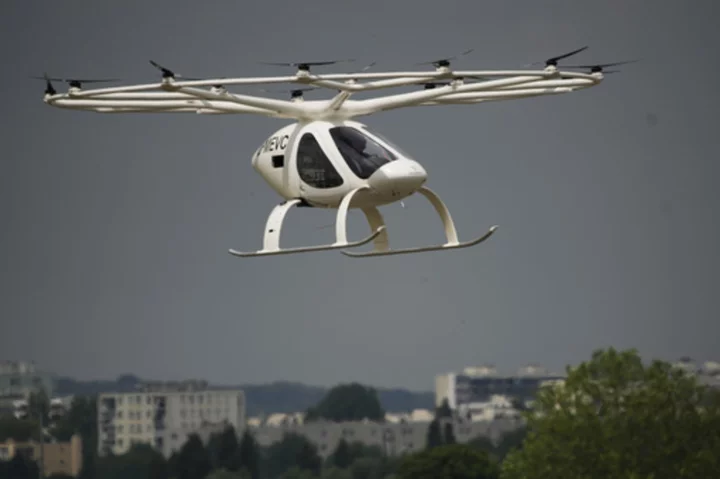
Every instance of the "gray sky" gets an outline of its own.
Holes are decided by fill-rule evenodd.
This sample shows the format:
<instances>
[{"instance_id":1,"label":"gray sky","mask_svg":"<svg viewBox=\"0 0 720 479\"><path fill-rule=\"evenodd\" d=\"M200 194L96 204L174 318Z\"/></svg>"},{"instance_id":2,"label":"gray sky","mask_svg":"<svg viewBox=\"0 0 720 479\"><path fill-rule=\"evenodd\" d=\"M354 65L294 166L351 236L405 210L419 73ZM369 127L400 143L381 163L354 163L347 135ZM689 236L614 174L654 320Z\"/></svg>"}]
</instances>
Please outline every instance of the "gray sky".
<instances>
[{"instance_id":1,"label":"gray sky","mask_svg":"<svg viewBox=\"0 0 720 479\"><path fill-rule=\"evenodd\" d=\"M3 2L0 8L0 91L4 93L0 133L3 147L1 175L0 357L34 359L45 368L82 378L109 378L127 372L154 378L202 377L223 384L287 379L322 385L353 380L384 386L432 389L435 374L490 361L506 372L534 360L556 369L587 358L595 347L636 347L646 356L670 359L687 354L699 359L720 359L717 281L720 235L716 214L719 203L717 59L720 42L718 1L494 2L278 2L211 2L127 0L123 2ZM398 110L363 119L414 155L429 170L429 184L448 204L462 239L470 239L495 223L501 227L488 243L461 251L358 260L333 252L254 259L232 258L226 249L259 249L266 216L279 199L251 168L250 157L261 141L286 122L251 116L107 115L51 109L42 103L43 84L29 75L116 77L132 82L158 79L150 58L189 76L292 74L292 70L255 64L259 61L300 61L356 57L358 68L377 60L376 70L416 69L414 63L476 49L455 68L516 68L590 44L573 62L603 62L643 58L593 89L563 96L476 105ZM430 205L417 198L384 208L392 247L442 242L441 226ZM284 245L333 241L333 211L292 210L286 220ZM368 231L361 214L351 215L350 236L359 238Z\"/></svg>"}]
</instances>

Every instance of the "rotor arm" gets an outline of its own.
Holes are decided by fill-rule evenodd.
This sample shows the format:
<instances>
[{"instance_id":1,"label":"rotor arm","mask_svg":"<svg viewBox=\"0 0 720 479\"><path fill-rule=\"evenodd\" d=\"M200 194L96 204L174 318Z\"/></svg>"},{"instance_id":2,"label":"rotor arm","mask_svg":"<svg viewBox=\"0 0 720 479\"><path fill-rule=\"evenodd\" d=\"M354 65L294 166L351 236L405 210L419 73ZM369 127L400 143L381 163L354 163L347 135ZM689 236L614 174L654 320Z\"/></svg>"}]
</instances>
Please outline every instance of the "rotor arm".
<instances>
[{"instance_id":1,"label":"rotor arm","mask_svg":"<svg viewBox=\"0 0 720 479\"><path fill-rule=\"evenodd\" d=\"M352 113L354 116L365 115L396 108L411 106L416 106L420 103L452 94L465 92L467 93L485 90L507 86L518 85L531 82L538 80L538 76L520 76L464 85L449 85L439 88L415 92L392 95L373 99L362 100L357 102L352 105Z\"/></svg>"},{"instance_id":2,"label":"rotor arm","mask_svg":"<svg viewBox=\"0 0 720 479\"><path fill-rule=\"evenodd\" d=\"M245 95L239 95L228 92L218 93L191 87L173 87L173 90L192 95L202 99L213 100L226 101L238 104L247 107L258 109L272 116L278 115L289 117L296 117L304 114L305 110L293 103L288 101Z\"/></svg>"},{"instance_id":3,"label":"rotor arm","mask_svg":"<svg viewBox=\"0 0 720 479\"><path fill-rule=\"evenodd\" d=\"M252 113L263 114L273 114L265 110L240 105L227 101L204 101L195 99L187 100L134 100L86 99L60 98L50 101L51 105L67 109L86 110L101 112L113 112L117 113L130 112L163 112L170 111L199 112L203 110L210 110L225 113L248 114Z\"/></svg>"},{"instance_id":4,"label":"rotor arm","mask_svg":"<svg viewBox=\"0 0 720 479\"><path fill-rule=\"evenodd\" d=\"M489 101L507 100L528 98L540 96L569 93L575 90L574 88L558 87L554 88L534 89L482 92L470 93L459 93L446 95L427 102L420 103L419 106L462 104L474 104Z\"/></svg>"},{"instance_id":5,"label":"rotor arm","mask_svg":"<svg viewBox=\"0 0 720 479\"><path fill-rule=\"evenodd\" d=\"M409 77L396 78L366 83L360 83L352 82L352 79L347 82L340 82L321 78L316 80L311 80L313 85L344 91L354 92L367 91L396 87L407 86L424 83L435 80L444 76L444 74L430 74L430 75L419 77L415 76Z\"/></svg>"}]
</instances>

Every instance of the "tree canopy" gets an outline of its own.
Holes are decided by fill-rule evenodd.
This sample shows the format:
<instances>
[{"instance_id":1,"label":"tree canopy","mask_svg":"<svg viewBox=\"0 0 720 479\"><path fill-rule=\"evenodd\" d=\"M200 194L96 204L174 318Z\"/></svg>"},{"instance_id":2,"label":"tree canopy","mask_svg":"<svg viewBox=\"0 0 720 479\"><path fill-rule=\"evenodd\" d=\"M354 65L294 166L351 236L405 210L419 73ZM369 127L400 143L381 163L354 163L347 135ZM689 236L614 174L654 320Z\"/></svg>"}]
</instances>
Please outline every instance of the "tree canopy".
<instances>
[{"instance_id":1,"label":"tree canopy","mask_svg":"<svg viewBox=\"0 0 720 479\"><path fill-rule=\"evenodd\" d=\"M443 444L405 457L399 465L395 473L397 479L432 479L441 478L464 479L496 479L499 474L498 464L493 461L486 452L465 444Z\"/></svg>"},{"instance_id":2,"label":"tree canopy","mask_svg":"<svg viewBox=\"0 0 720 479\"><path fill-rule=\"evenodd\" d=\"M366 419L374 421L384 421L385 413L380 403L375 389L356 383L342 384L332 388L322 400L314 407L310 408L307 412L305 420L310 421L321 419L337 422L346 421L358 421Z\"/></svg>"},{"instance_id":3,"label":"tree canopy","mask_svg":"<svg viewBox=\"0 0 720 479\"><path fill-rule=\"evenodd\" d=\"M527 412L528 433L521 449L509 453L503 465L503 479L565 477L579 479L602 477L645 479L716 477L720 466L720 397L718 391L700 385L693 376L665 362L657 361L644 365L636 350L620 352L612 349L596 351L590 360L568 370L568 376L564 385L540 389L532 411Z\"/></svg>"}]
</instances>

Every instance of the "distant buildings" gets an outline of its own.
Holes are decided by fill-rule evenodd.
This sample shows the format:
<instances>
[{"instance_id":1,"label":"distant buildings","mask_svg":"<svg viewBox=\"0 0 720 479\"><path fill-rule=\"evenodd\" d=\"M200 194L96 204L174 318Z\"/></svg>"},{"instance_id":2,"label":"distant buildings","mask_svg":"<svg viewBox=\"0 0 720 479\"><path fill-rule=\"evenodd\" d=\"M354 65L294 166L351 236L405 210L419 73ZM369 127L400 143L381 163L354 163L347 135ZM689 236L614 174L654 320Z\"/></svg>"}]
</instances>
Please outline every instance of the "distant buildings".
<instances>
[{"instance_id":1,"label":"distant buildings","mask_svg":"<svg viewBox=\"0 0 720 479\"><path fill-rule=\"evenodd\" d=\"M286 415L286 421L277 421L278 415L273 415L263 422L254 419L248 420L248 427L255 437L259 445L266 447L282 440L286 433L294 433L304 436L316 446L320 455L325 459L334 452L340 440L345 439L348 443L359 442L367 446L377 446L385 455L394 456L416 452L424 449L427 444L428 428L435 414L416 411L415 414L402 417L387 415L384 423L367 421L338 422L320 421L306 423L302 422L301 415ZM522 425L521 421L510 419L497 419L490 421L468 421L460 418L449 421L453 426L454 434L457 442L464 443L481 436L487 437L495 443L506 433L513 431Z\"/></svg>"},{"instance_id":2,"label":"distant buildings","mask_svg":"<svg viewBox=\"0 0 720 479\"><path fill-rule=\"evenodd\" d=\"M476 367L466 367L461 373L449 373L436 376L435 383L435 397L436 407L441 405L446 399L451 409L459 411L463 414L488 420L516 415L517 411L512 406L514 400L524 404L532 400L537 390L544 385L561 382L565 379L565 374L553 373L538 365L533 364L522 368L513 375L505 375L499 374L493 365L488 365Z\"/></svg>"},{"instance_id":3,"label":"distant buildings","mask_svg":"<svg viewBox=\"0 0 720 479\"><path fill-rule=\"evenodd\" d=\"M685 356L680 358L672 364L674 366L681 369L690 374L695 375L700 383L706 385L720 388L720 363L715 361L706 361L702 363L698 363L689 357Z\"/></svg>"},{"instance_id":4,"label":"distant buildings","mask_svg":"<svg viewBox=\"0 0 720 479\"><path fill-rule=\"evenodd\" d=\"M0 398L26 399L32 393L43 389L50 398L54 391L54 378L52 374L38 370L34 362L4 360L0 360Z\"/></svg>"},{"instance_id":5,"label":"distant buildings","mask_svg":"<svg viewBox=\"0 0 720 479\"><path fill-rule=\"evenodd\" d=\"M45 477L59 475L77 477L82 467L82 441L79 435L74 435L69 442L43 443L41 452L41 444L35 441L23 442L16 442L11 439L0 444L0 461L10 461L16 454L21 453L28 459L38 461L42 458L43 472Z\"/></svg>"},{"instance_id":6,"label":"distant buildings","mask_svg":"<svg viewBox=\"0 0 720 479\"><path fill-rule=\"evenodd\" d=\"M19 418L26 417L28 400L32 393L37 393L43 390L48 397L52 397L54 390L54 378L52 374L38 370L34 362L22 361L0 360L0 415L13 415Z\"/></svg>"},{"instance_id":7,"label":"distant buildings","mask_svg":"<svg viewBox=\"0 0 720 479\"><path fill-rule=\"evenodd\" d=\"M242 390L227 390L209 389L207 383L200 381L186 381L167 383L148 383L135 393L108 393L100 395L98 399L98 446L100 455L125 453L135 443L144 443L152 446L166 457L182 447L191 433L198 433L205 442L212 433L222 431L226 425L232 425L240 435L245 428L245 398Z\"/></svg>"}]
</instances>

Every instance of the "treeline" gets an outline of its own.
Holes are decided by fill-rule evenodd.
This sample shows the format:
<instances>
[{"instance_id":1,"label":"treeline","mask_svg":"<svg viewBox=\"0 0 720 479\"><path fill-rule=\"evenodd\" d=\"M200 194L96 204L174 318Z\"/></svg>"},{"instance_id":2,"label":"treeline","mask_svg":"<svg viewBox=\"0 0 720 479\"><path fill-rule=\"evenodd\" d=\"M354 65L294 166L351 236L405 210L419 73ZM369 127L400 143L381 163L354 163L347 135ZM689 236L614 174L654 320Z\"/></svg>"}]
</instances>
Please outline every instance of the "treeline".
<instances>
[{"instance_id":1,"label":"treeline","mask_svg":"<svg viewBox=\"0 0 720 479\"><path fill-rule=\"evenodd\" d=\"M316 404L325 397L331 388L304 385L300 383L278 381L267 384L250 384L234 386L223 386L223 388L241 389L245 393L247 414L253 416L261 414L288 413L304 411ZM103 393L114 392L135 392L143 380L133 375L122 375L115 380L95 381L81 381L66 377L61 377L56 380L56 395L70 395L93 396ZM415 409L432 409L434 405L434 392L416 392L398 388L377 388L376 392L384 410L391 412L403 412Z\"/></svg>"},{"instance_id":2,"label":"treeline","mask_svg":"<svg viewBox=\"0 0 720 479\"><path fill-rule=\"evenodd\" d=\"M263 449L248 432L239 438L231 429L214 436L204 445L197 436L191 436L181 449L167 461L149 447L137 446L122 456L96 458L94 452L97 448L85 421L96 416L88 409L94 401L78 399L64 426L61 420L56 427L67 432L74 430L82 434L89 452L83 461L83 479L344 479L544 479L548 478L691 479L720 477L720 391L700 384L695 376L662 361L644 364L635 349L621 352L610 349L595 352L589 360L569 370L565 385L543 388L538 392L531 409L524 411L526 429L506 436L499 445L480 438L465 444L457 444L450 426L452 413L447 407L437 408L433 422L428 425L426 448L400 457L386 457L380 449L341 441L328 459L324 461L313 443L301 435L289 434L281 441ZM309 410L311 419L354 418L370 414L379 417L383 411L371 389L355 384L336 388ZM12 468L12 479L30 478L33 471L22 468L23 459L16 459L0 468Z\"/></svg>"}]
</instances>

